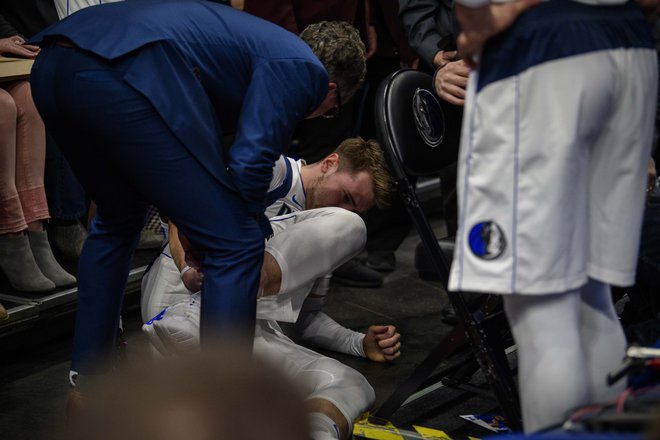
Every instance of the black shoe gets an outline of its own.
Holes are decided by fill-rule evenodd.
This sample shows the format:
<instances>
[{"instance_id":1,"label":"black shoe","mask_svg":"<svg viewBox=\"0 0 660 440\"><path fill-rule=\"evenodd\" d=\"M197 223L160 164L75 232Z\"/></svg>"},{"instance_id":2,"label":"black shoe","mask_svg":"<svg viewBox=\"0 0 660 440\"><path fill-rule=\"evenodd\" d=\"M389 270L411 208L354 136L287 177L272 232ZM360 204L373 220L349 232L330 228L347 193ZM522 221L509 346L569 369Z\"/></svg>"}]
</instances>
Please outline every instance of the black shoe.
<instances>
[{"instance_id":1,"label":"black shoe","mask_svg":"<svg viewBox=\"0 0 660 440\"><path fill-rule=\"evenodd\" d=\"M383 278L380 273L361 264L358 259L351 259L335 270L333 274L333 279L338 282L345 285L359 287L380 287L383 283Z\"/></svg>"},{"instance_id":2,"label":"black shoe","mask_svg":"<svg viewBox=\"0 0 660 440\"><path fill-rule=\"evenodd\" d=\"M458 322L457 316L454 308L452 304L448 304L440 311L441 321L442 322L448 325L456 325Z\"/></svg>"},{"instance_id":3,"label":"black shoe","mask_svg":"<svg viewBox=\"0 0 660 440\"><path fill-rule=\"evenodd\" d=\"M396 266L396 262L395 255L393 251L371 251L368 255L365 266L371 269L381 272L391 272L395 270Z\"/></svg>"}]
</instances>

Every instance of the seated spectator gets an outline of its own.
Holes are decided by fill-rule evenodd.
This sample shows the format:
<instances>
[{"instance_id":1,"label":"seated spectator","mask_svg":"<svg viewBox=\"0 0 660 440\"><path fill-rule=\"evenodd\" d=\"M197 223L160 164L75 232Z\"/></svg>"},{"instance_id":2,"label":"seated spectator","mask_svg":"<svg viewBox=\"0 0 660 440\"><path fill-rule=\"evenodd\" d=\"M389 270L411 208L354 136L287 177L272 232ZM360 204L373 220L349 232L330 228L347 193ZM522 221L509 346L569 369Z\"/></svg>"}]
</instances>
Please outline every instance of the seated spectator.
<instances>
[{"instance_id":1,"label":"seated spectator","mask_svg":"<svg viewBox=\"0 0 660 440\"><path fill-rule=\"evenodd\" d=\"M46 152L44 181L50 217L47 233L49 242L57 256L69 259L78 259L88 232L81 221L88 214L88 201L86 195L57 144L47 130L46 135ZM55 2L51 0L5 0L0 3L0 38L11 37L29 38L58 20ZM22 56L33 59L36 53L24 48Z\"/></svg>"},{"instance_id":2,"label":"seated spectator","mask_svg":"<svg viewBox=\"0 0 660 440\"><path fill-rule=\"evenodd\" d=\"M42 292L76 284L76 278L65 271L55 259L52 253L44 227L44 222L50 218L44 190L45 131L43 123L33 103L29 83L25 81L4 83L0 89L0 188L0 267L14 289L21 291ZM0 40L0 52L33 59L39 48L23 44L24 40L19 36L16 35Z\"/></svg>"}]
</instances>

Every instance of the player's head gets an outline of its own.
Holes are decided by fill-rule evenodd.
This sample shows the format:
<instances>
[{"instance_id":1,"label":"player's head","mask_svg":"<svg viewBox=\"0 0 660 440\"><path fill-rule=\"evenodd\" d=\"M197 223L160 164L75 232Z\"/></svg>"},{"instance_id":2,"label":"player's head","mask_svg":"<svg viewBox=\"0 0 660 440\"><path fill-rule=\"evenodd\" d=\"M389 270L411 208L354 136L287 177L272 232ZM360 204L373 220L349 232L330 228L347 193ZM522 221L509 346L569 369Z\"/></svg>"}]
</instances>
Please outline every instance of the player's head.
<instances>
[{"instance_id":1,"label":"player's head","mask_svg":"<svg viewBox=\"0 0 660 440\"><path fill-rule=\"evenodd\" d=\"M364 212L375 204L380 208L388 206L392 190L392 181L379 145L374 139L366 141L359 137L347 139L340 144L334 152L313 166L316 171L306 188L307 200L307 208L314 208L336 206L355 212Z\"/></svg>"},{"instance_id":2,"label":"player's head","mask_svg":"<svg viewBox=\"0 0 660 440\"><path fill-rule=\"evenodd\" d=\"M299 36L307 43L324 66L329 75L330 89L326 98L334 112L338 112L342 104L348 102L362 85L366 74L366 50L357 30L348 23L339 21L323 21L308 26Z\"/></svg>"}]
</instances>

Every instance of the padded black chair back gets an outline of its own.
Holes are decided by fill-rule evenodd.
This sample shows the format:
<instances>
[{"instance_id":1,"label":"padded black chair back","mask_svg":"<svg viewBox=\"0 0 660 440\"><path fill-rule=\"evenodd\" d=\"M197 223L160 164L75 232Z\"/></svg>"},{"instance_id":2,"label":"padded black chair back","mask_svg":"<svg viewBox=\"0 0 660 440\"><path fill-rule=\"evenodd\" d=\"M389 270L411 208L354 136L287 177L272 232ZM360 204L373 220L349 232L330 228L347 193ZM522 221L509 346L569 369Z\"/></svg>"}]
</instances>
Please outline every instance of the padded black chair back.
<instances>
[{"instance_id":1,"label":"padded black chair back","mask_svg":"<svg viewBox=\"0 0 660 440\"><path fill-rule=\"evenodd\" d=\"M376 125L379 139L388 155L394 155L405 173L413 176L436 175L445 167L455 162L459 142L461 110L436 98L432 88L432 76L413 70L399 70L391 75L382 82L376 96Z\"/></svg>"}]
</instances>

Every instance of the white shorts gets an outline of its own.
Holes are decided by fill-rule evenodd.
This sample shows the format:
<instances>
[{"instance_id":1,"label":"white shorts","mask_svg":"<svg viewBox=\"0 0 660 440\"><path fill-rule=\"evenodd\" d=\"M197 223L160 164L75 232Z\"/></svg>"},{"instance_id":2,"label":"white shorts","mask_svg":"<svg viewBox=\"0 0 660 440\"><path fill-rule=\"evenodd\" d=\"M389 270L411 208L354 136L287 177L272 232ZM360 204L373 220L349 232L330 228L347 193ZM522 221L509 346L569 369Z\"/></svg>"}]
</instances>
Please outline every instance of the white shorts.
<instances>
[{"instance_id":1,"label":"white shorts","mask_svg":"<svg viewBox=\"0 0 660 440\"><path fill-rule=\"evenodd\" d=\"M494 41L483 53L481 71L471 73L463 124L458 180L459 198L459 228L449 287L453 291L481 291L499 293L546 294L579 288L590 277L609 284L631 285L634 281L645 192L646 173L652 141L657 87L657 58L655 48L648 47L647 26L635 6L599 7L560 1L544 3L521 17L511 30Z\"/></svg>"},{"instance_id":2,"label":"white shorts","mask_svg":"<svg viewBox=\"0 0 660 440\"><path fill-rule=\"evenodd\" d=\"M254 355L279 367L285 375L295 381L302 387L304 394L308 400L317 398L329 401L340 410L349 423L370 408L375 400L375 394L373 389L365 378L360 373L336 360L299 345L283 334L277 322L273 321L257 320L254 343Z\"/></svg>"}]
</instances>

